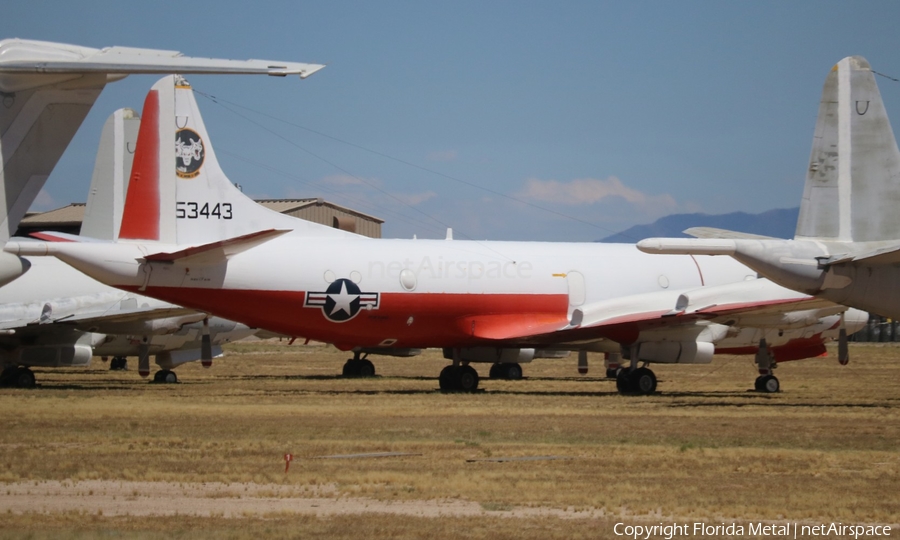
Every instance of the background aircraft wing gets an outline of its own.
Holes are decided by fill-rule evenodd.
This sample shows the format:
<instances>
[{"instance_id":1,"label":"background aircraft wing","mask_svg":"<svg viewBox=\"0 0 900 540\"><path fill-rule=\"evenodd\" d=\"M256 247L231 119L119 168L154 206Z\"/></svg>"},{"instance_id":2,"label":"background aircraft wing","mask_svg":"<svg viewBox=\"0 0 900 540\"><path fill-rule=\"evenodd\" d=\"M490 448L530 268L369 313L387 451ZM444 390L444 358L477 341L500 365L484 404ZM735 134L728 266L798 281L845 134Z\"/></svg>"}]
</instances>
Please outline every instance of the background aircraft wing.
<instances>
[{"instance_id":1,"label":"background aircraft wing","mask_svg":"<svg viewBox=\"0 0 900 540\"><path fill-rule=\"evenodd\" d=\"M135 333L146 329L146 325L158 321L179 321L179 325L202 320L208 315L195 310L167 304L163 306L151 307L142 307L119 310L98 310L87 312L77 312L73 314L55 317L45 313L38 317L14 319L0 322L0 331L6 331L6 335L19 334L25 329L40 328L46 329L50 325L59 325L77 329L82 331L100 333L120 333L123 326L130 325L135 326ZM141 324L141 328L136 327Z\"/></svg>"}]
</instances>

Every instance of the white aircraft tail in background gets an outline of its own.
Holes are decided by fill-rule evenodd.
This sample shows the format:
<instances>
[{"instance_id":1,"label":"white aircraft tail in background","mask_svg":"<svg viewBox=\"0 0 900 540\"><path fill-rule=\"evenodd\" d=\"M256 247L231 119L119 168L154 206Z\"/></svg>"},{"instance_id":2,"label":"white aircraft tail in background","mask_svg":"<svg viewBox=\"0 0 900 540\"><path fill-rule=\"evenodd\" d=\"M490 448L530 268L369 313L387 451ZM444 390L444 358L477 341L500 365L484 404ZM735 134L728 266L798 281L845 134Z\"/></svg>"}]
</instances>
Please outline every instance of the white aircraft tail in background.
<instances>
[{"instance_id":1,"label":"white aircraft tail in background","mask_svg":"<svg viewBox=\"0 0 900 540\"><path fill-rule=\"evenodd\" d=\"M793 240L783 240L705 228L685 230L700 239L674 239L652 238L639 242L638 249L651 253L729 255L785 287L889 317L900 317L900 211L900 152L870 65L863 57L846 57L833 67L826 79L822 94L796 232Z\"/></svg>"},{"instance_id":2,"label":"white aircraft tail in background","mask_svg":"<svg viewBox=\"0 0 900 540\"><path fill-rule=\"evenodd\" d=\"M80 233L83 236L105 240L115 240L118 236L137 140L141 117L133 109L119 109L105 122L101 135L100 143L90 186Z\"/></svg>"},{"instance_id":3,"label":"white aircraft tail in background","mask_svg":"<svg viewBox=\"0 0 900 540\"><path fill-rule=\"evenodd\" d=\"M279 76L294 74L304 78L321 69L323 65L255 60L242 61L186 57L175 51L118 47L99 49L32 40L8 39L0 41L0 151L3 160L0 172L0 243L8 241L106 84L132 74L157 74L180 73L207 74L261 74ZM6 253L0 253L0 285L7 283L27 271L27 263Z\"/></svg>"}]
</instances>

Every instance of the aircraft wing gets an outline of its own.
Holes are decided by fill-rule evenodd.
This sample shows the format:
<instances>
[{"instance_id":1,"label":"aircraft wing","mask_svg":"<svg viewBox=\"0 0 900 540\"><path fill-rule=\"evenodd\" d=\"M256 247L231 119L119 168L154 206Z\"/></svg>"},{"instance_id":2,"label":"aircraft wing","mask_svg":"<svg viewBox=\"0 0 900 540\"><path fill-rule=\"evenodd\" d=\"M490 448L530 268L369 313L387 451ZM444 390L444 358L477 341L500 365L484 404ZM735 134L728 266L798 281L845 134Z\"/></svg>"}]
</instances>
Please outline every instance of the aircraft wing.
<instances>
[{"instance_id":1,"label":"aircraft wing","mask_svg":"<svg viewBox=\"0 0 900 540\"><path fill-rule=\"evenodd\" d=\"M326 66L319 64L261 60L235 60L188 57L177 51L123 47L116 46L100 49L31 40L9 39L0 42L0 49L5 53L0 56L0 89L7 92L13 92L26 88L35 82L21 76L100 73L111 75L114 80L129 74L259 74L275 76L297 75L304 79Z\"/></svg>"},{"instance_id":2,"label":"aircraft wing","mask_svg":"<svg viewBox=\"0 0 900 540\"><path fill-rule=\"evenodd\" d=\"M135 333L148 330L147 324L163 321L174 324L177 320L179 325L201 320L208 315L198 311L169 304L165 304L157 307L145 307L117 310L96 310L88 312L78 312L60 317L54 317L42 314L39 318L19 319L0 322L0 330L8 335L17 334L24 330L52 325L63 325L87 332L106 333L121 333L126 326L133 326Z\"/></svg>"},{"instance_id":3,"label":"aircraft wing","mask_svg":"<svg viewBox=\"0 0 900 540\"><path fill-rule=\"evenodd\" d=\"M138 323L142 324L156 320L169 319L179 319L183 320L182 324L199 321L205 318L207 314L194 310L172 305L166 305L153 308L139 308L108 312L102 312L84 313L68 318L61 319L55 322L69 323L81 330L102 333L120 333L123 326Z\"/></svg>"},{"instance_id":4,"label":"aircraft wing","mask_svg":"<svg viewBox=\"0 0 900 540\"><path fill-rule=\"evenodd\" d=\"M795 292L763 278L720 286L712 286L680 291L662 291L611 299L583 306L573 310L569 322L543 335L527 334L528 329L541 329L540 321L531 321L530 325L520 324L518 340L545 345L584 342L607 339L623 343L633 342L642 331L664 331L696 333L700 327L712 323L728 326L789 329L812 325L821 318L843 312L847 308L829 301ZM511 335L501 336L499 332L475 334L480 337L511 340ZM545 328L552 326L551 321L546 321ZM515 323L510 321L506 330Z\"/></svg>"}]
</instances>

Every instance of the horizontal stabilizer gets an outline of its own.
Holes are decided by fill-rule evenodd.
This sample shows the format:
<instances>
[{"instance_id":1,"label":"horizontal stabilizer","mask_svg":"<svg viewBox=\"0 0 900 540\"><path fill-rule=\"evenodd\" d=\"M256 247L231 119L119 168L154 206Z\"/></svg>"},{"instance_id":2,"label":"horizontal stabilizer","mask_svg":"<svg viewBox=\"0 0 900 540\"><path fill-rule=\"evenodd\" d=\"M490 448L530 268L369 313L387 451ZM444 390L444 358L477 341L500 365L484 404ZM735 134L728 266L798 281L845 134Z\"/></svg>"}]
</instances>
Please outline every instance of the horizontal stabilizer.
<instances>
[{"instance_id":1,"label":"horizontal stabilizer","mask_svg":"<svg viewBox=\"0 0 900 540\"><path fill-rule=\"evenodd\" d=\"M262 244L277 237L290 232L290 230L269 229L229 239L196 246L173 252L161 252L143 257L148 262L165 262L187 264L215 264L223 262L232 256Z\"/></svg>"},{"instance_id":2,"label":"horizontal stabilizer","mask_svg":"<svg viewBox=\"0 0 900 540\"><path fill-rule=\"evenodd\" d=\"M842 255L835 259L826 261L825 265L847 264L859 263L860 265L869 266L890 265L900 263L900 244L893 244L879 249L866 252L859 252L854 254Z\"/></svg>"},{"instance_id":3,"label":"horizontal stabilizer","mask_svg":"<svg viewBox=\"0 0 900 540\"><path fill-rule=\"evenodd\" d=\"M657 254L684 254L707 255L734 255L736 248L735 241L731 239L714 239L710 238L694 239L654 238L648 238L637 243L638 249L646 253Z\"/></svg>"},{"instance_id":4,"label":"horizontal stabilizer","mask_svg":"<svg viewBox=\"0 0 900 540\"><path fill-rule=\"evenodd\" d=\"M682 232L696 238L707 239L776 239L773 237L740 232L710 227L691 227Z\"/></svg>"},{"instance_id":5,"label":"horizontal stabilizer","mask_svg":"<svg viewBox=\"0 0 900 540\"><path fill-rule=\"evenodd\" d=\"M38 232L30 233L29 237L48 242L78 242L82 243L89 242L104 242L104 240L61 232L51 231L53 232Z\"/></svg>"}]
</instances>

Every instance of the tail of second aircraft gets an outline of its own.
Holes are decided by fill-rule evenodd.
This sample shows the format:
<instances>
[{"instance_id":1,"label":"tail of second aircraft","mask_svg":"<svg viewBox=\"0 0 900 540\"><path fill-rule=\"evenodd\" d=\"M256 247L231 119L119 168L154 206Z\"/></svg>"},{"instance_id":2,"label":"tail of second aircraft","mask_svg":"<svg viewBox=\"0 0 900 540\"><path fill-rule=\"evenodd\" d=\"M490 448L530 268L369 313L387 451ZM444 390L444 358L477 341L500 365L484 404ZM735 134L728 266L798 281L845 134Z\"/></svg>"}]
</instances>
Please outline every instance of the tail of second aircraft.
<instances>
[{"instance_id":1,"label":"tail of second aircraft","mask_svg":"<svg viewBox=\"0 0 900 540\"><path fill-rule=\"evenodd\" d=\"M817 240L851 242L894 240L900 238L900 214L896 210L900 200L900 153L871 66L863 57L853 56L839 61L827 76L821 99L795 238L799 240Z\"/></svg>"},{"instance_id":2,"label":"tail of second aircraft","mask_svg":"<svg viewBox=\"0 0 900 540\"><path fill-rule=\"evenodd\" d=\"M220 167L191 88L183 78L170 75L157 82L146 97L119 235L120 240L148 240L180 245L216 242L272 229L291 230L296 234L307 236L346 236L350 233L284 215L261 206L241 193L227 177Z\"/></svg>"},{"instance_id":3,"label":"tail of second aircraft","mask_svg":"<svg viewBox=\"0 0 900 540\"><path fill-rule=\"evenodd\" d=\"M896 210L900 202L900 153L870 65L863 57L846 57L832 68L825 81L816 125L804 192L794 240L767 239L723 231L688 231L702 239L647 239L637 244L640 250L652 253L728 254L784 286L812 294L820 294L838 303L848 303L862 295L868 299L852 305L885 314L894 314L897 310L878 309L887 289L875 287L864 289L872 280L857 280L856 266L882 267L900 262L900 214Z\"/></svg>"},{"instance_id":4,"label":"tail of second aircraft","mask_svg":"<svg viewBox=\"0 0 900 540\"><path fill-rule=\"evenodd\" d=\"M119 109L111 115L103 126L80 234L95 239L114 241L118 236L132 164L140 122L140 116L132 109Z\"/></svg>"}]
</instances>

